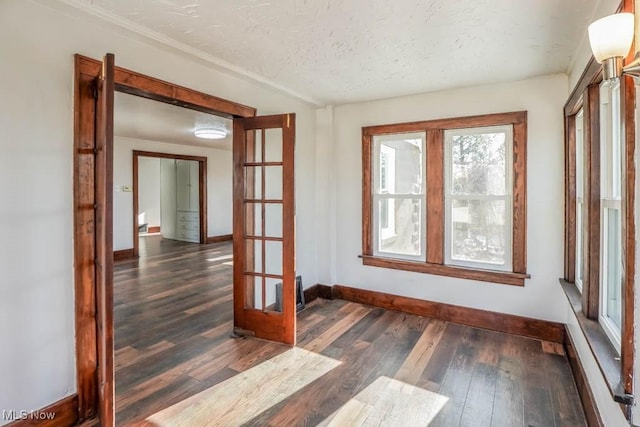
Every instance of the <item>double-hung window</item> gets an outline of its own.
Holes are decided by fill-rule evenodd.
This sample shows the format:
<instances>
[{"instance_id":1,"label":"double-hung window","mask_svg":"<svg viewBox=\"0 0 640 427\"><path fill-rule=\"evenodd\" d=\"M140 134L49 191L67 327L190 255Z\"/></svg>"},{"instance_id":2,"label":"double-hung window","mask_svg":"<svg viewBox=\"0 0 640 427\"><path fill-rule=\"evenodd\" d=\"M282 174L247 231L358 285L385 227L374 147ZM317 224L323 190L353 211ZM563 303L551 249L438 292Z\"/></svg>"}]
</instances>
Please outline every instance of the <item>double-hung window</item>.
<instances>
[{"instance_id":1,"label":"double-hung window","mask_svg":"<svg viewBox=\"0 0 640 427\"><path fill-rule=\"evenodd\" d=\"M622 282L622 237L621 166L620 103L620 90L619 81L602 83L600 89L600 102L601 132L600 141L601 153L600 210L601 223L600 298L601 296L599 319L603 329L619 352L622 320L622 302L621 298Z\"/></svg>"},{"instance_id":2,"label":"double-hung window","mask_svg":"<svg viewBox=\"0 0 640 427\"><path fill-rule=\"evenodd\" d=\"M512 226L511 222L512 202L512 126L489 127L447 130L445 134L445 264L508 271L512 270L511 255Z\"/></svg>"},{"instance_id":3,"label":"double-hung window","mask_svg":"<svg viewBox=\"0 0 640 427\"><path fill-rule=\"evenodd\" d=\"M425 203L424 180L425 132L419 133L380 135L373 138L374 151L373 204L375 210L374 223L375 254L410 260L420 259L425 254L426 242L424 231L424 207Z\"/></svg>"},{"instance_id":4,"label":"double-hung window","mask_svg":"<svg viewBox=\"0 0 640 427\"><path fill-rule=\"evenodd\" d=\"M367 127L363 129L363 264L368 265L523 286L526 274L526 111Z\"/></svg>"},{"instance_id":5,"label":"double-hung window","mask_svg":"<svg viewBox=\"0 0 640 427\"><path fill-rule=\"evenodd\" d=\"M575 141L576 147L575 151L576 163L576 186L575 229L576 236L575 239L576 243L575 258L575 283L578 289L582 292L584 268L583 270L584 256L584 212L585 208L584 201L584 182L585 178L584 169L584 114L582 108L575 116Z\"/></svg>"}]
</instances>

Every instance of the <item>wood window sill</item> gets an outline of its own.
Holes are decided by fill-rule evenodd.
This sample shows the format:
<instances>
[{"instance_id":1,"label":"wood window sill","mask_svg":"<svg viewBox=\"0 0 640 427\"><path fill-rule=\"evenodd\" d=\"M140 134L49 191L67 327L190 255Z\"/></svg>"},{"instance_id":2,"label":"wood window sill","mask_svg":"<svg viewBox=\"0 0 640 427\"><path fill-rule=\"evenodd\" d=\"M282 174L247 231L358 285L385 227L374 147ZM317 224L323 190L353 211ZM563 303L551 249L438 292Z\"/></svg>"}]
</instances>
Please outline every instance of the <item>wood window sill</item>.
<instances>
[{"instance_id":1,"label":"wood window sill","mask_svg":"<svg viewBox=\"0 0 640 427\"><path fill-rule=\"evenodd\" d=\"M363 261L363 265L416 272L481 281L502 284L518 286L524 286L525 279L530 278L530 274L522 273L505 272L474 269L422 262L403 260L366 255L360 255Z\"/></svg>"},{"instance_id":2,"label":"wood window sill","mask_svg":"<svg viewBox=\"0 0 640 427\"><path fill-rule=\"evenodd\" d=\"M598 322L590 319L585 316L582 310L582 297L575 284L567 281L561 278L559 282L575 314L581 329L586 339L590 349L597 363L612 396L616 402L623 404L629 405L633 403L633 397L625 393L621 381L621 364L620 357Z\"/></svg>"}]
</instances>

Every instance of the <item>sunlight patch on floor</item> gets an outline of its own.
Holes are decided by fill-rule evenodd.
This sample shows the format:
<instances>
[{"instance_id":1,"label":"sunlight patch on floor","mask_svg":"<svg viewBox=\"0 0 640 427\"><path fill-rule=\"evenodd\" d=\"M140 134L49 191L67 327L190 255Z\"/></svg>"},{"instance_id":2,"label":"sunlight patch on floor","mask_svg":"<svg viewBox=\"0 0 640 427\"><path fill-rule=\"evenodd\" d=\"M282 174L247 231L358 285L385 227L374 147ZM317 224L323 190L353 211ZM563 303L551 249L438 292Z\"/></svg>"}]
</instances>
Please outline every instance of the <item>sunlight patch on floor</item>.
<instances>
[{"instance_id":1,"label":"sunlight patch on floor","mask_svg":"<svg viewBox=\"0 0 640 427\"><path fill-rule=\"evenodd\" d=\"M211 262L218 261L222 260L231 259L233 258L233 254L227 254L229 255L225 255L212 258L208 258L207 261Z\"/></svg>"},{"instance_id":2,"label":"sunlight patch on floor","mask_svg":"<svg viewBox=\"0 0 640 427\"><path fill-rule=\"evenodd\" d=\"M342 362L299 348L295 347L279 355L170 407L147 418L147 425L164 427L236 426L245 423L266 410L284 400L296 392L340 365Z\"/></svg>"},{"instance_id":3,"label":"sunlight patch on floor","mask_svg":"<svg viewBox=\"0 0 640 427\"><path fill-rule=\"evenodd\" d=\"M319 426L327 427L344 426L354 427L359 426L425 426L431 422L448 401L447 397L420 388L382 375L322 422Z\"/></svg>"}]
</instances>

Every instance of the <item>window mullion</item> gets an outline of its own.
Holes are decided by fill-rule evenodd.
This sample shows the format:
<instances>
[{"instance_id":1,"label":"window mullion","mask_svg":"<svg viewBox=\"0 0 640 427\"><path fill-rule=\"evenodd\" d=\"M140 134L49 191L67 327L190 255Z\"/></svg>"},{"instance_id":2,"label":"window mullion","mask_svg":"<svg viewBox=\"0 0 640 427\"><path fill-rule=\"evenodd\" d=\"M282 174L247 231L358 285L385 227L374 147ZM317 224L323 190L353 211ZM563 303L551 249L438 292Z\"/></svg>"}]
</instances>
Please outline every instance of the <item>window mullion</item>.
<instances>
[{"instance_id":1,"label":"window mullion","mask_svg":"<svg viewBox=\"0 0 640 427\"><path fill-rule=\"evenodd\" d=\"M444 244L445 234L444 211L444 144L443 131L439 129L427 131L426 167L427 173L427 205L425 210L426 216L426 236L428 243L426 260L430 263L439 264L444 264Z\"/></svg>"}]
</instances>

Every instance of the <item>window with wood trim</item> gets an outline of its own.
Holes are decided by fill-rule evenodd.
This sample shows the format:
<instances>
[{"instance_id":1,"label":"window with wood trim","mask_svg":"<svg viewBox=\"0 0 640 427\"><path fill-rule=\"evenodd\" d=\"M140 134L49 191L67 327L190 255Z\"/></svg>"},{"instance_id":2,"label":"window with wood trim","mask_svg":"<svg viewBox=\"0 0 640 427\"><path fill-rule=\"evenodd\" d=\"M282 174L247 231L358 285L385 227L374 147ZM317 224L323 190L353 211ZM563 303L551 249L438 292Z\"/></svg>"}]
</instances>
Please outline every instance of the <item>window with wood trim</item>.
<instances>
[{"instance_id":1,"label":"window with wood trim","mask_svg":"<svg viewBox=\"0 0 640 427\"><path fill-rule=\"evenodd\" d=\"M562 282L585 337L615 400L621 403L629 403L633 387L633 321L635 266L635 118L635 90L633 78L624 76L612 82L603 82L599 64L592 60L565 105L565 153L566 159L565 192L565 274ZM579 297L572 296L573 288L581 292Z\"/></svg>"},{"instance_id":2,"label":"window with wood trim","mask_svg":"<svg viewBox=\"0 0 640 427\"><path fill-rule=\"evenodd\" d=\"M526 111L366 127L362 129L363 151L363 264L368 265L522 286L528 276L526 270Z\"/></svg>"}]
</instances>

